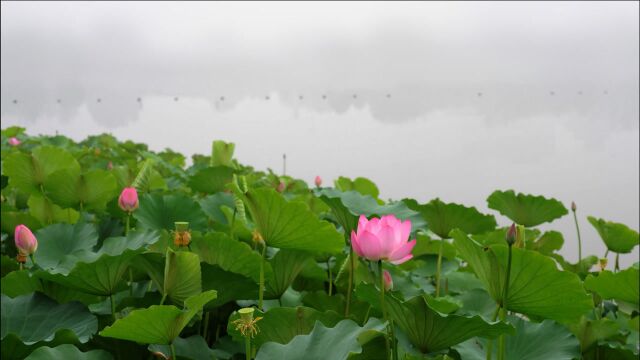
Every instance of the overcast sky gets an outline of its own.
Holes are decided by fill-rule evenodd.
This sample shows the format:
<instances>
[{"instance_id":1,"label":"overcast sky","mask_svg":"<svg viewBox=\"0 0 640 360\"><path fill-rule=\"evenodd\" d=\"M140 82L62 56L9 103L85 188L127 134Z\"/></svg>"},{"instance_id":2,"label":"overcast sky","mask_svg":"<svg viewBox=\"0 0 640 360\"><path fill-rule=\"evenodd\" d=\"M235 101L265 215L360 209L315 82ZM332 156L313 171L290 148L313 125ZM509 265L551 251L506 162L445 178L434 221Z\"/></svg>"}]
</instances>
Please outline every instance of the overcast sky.
<instances>
[{"instance_id":1,"label":"overcast sky","mask_svg":"<svg viewBox=\"0 0 640 360\"><path fill-rule=\"evenodd\" d=\"M262 169L281 170L281 154L287 152L289 173L311 181L317 173L330 181L340 175L369 177L380 186L384 198L414 197L423 202L436 197L486 209L485 198L495 189L509 189L555 197L567 203L575 199L583 216L594 215L638 227L639 2L495 2L352 2L284 3L71 2L1 2L1 99L3 127L14 124L25 126L31 134L59 132L77 139L99 132L111 132L119 137L148 143L154 150L169 147L187 154L207 152L214 137L236 142L238 159ZM564 231L570 249L575 244L572 220L568 216L548 226ZM583 220L587 251L604 253L594 230Z\"/></svg>"}]
</instances>

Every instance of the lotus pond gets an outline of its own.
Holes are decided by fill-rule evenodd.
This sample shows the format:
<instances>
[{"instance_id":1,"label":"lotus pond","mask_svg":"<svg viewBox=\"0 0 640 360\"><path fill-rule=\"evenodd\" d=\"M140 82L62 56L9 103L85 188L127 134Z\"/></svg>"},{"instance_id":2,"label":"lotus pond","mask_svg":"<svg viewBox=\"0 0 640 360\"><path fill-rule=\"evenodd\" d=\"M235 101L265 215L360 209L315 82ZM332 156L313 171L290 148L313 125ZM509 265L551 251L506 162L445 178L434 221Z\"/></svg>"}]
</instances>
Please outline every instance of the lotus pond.
<instances>
[{"instance_id":1,"label":"lotus pond","mask_svg":"<svg viewBox=\"0 0 640 360\"><path fill-rule=\"evenodd\" d=\"M619 259L639 245L638 232L626 225L599 218L597 214L581 214L579 204L564 204L552 198L502 188L486 195L491 214L483 214L475 208L435 199L423 204L413 199L381 200L377 186L367 178L340 178L329 184L318 176L313 183L242 164L234 158L234 144L214 140L209 155L194 155L189 167L184 156L169 149L156 153L143 144L119 141L110 135L91 136L78 143L64 136L29 136L22 127L2 129L2 188L1 325L2 359L518 359L637 359L639 347L639 264L621 269ZM596 230L607 248L607 254L580 254L578 263L569 262L557 252L564 246L579 247L580 233ZM542 232L538 226L565 216L575 217L576 233ZM499 225L496 215L511 220Z\"/></svg>"}]
</instances>

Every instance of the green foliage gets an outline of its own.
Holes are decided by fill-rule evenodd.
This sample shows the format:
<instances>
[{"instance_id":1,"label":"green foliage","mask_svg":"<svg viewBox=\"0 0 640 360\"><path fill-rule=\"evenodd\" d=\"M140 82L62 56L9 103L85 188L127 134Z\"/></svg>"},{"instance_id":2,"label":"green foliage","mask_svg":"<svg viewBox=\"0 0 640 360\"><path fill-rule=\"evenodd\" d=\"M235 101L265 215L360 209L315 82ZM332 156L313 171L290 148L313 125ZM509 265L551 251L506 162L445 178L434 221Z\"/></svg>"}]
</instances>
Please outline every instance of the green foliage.
<instances>
[{"instance_id":1,"label":"green foliage","mask_svg":"<svg viewBox=\"0 0 640 360\"><path fill-rule=\"evenodd\" d=\"M550 222L569 213L562 203L554 199L548 199L542 196L529 195L520 193L516 194L512 189L507 191L496 191L489 196L487 202L489 208L496 210L516 223L524 226L531 227L539 225L546 222Z\"/></svg>"},{"instance_id":2,"label":"green foliage","mask_svg":"<svg viewBox=\"0 0 640 360\"><path fill-rule=\"evenodd\" d=\"M589 275L585 280L584 285L587 290L594 291L601 297L605 299L612 299L625 301L634 304L638 307L640 300L640 279L638 267L632 267L617 273L609 271L601 271L597 276Z\"/></svg>"},{"instance_id":3,"label":"green foliage","mask_svg":"<svg viewBox=\"0 0 640 360\"><path fill-rule=\"evenodd\" d=\"M431 231L443 239L449 238L449 233L454 229L459 229L469 234L475 234L487 232L495 229L497 225L495 219L492 215L487 215L480 213L475 207L467 207L453 203L445 203L437 198L424 205L418 204L414 199L407 199L403 200L411 209L419 212L425 220L430 231Z\"/></svg>"},{"instance_id":4,"label":"green foliage","mask_svg":"<svg viewBox=\"0 0 640 360\"><path fill-rule=\"evenodd\" d=\"M639 233L631 229L623 224L607 221L590 216L587 218L591 224L597 231L609 250L618 253L630 253L634 247L640 244L640 240Z\"/></svg>"}]
</instances>

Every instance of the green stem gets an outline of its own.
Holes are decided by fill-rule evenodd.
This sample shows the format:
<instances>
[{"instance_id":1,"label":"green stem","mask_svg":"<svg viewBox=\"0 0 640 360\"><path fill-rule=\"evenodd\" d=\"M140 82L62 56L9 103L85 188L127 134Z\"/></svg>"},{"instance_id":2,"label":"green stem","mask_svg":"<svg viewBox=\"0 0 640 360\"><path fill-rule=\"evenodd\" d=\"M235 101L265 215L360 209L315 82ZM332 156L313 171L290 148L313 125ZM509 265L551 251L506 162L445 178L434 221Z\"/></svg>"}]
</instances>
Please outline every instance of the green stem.
<instances>
[{"instance_id":1,"label":"green stem","mask_svg":"<svg viewBox=\"0 0 640 360\"><path fill-rule=\"evenodd\" d=\"M32 262L32 266L35 266L36 264L35 258L34 258L33 254L30 254L29 257L30 258Z\"/></svg>"},{"instance_id":2,"label":"green stem","mask_svg":"<svg viewBox=\"0 0 640 360\"><path fill-rule=\"evenodd\" d=\"M209 322L210 312L207 311L205 314L204 323L205 321L204 326L203 337L207 343L208 345L208 337L207 339L208 334Z\"/></svg>"},{"instance_id":3,"label":"green stem","mask_svg":"<svg viewBox=\"0 0 640 360\"><path fill-rule=\"evenodd\" d=\"M125 232L125 236L128 236L129 231L130 227L130 222L131 212L128 212L127 214L126 221Z\"/></svg>"},{"instance_id":4,"label":"green stem","mask_svg":"<svg viewBox=\"0 0 640 360\"><path fill-rule=\"evenodd\" d=\"M233 229L234 229L235 220L237 212L237 208L234 208L233 216L232 217L229 231L229 235L231 239L234 239L234 233Z\"/></svg>"},{"instance_id":5,"label":"green stem","mask_svg":"<svg viewBox=\"0 0 640 360\"><path fill-rule=\"evenodd\" d=\"M578 264L579 268L581 265L582 256L581 243L581 238L580 231L577 219L576 212L577 211L573 211L573 215L577 233L578 241L578 258L579 256Z\"/></svg>"},{"instance_id":6,"label":"green stem","mask_svg":"<svg viewBox=\"0 0 640 360\"><path fill-rule=\"evenodd\" d=\"M490 360L492 359L493 341L494 340L488 340L486 352L486 360ZM492 318L492 322L495 322L499 313L500 308L500 304L497 304L497 306Z\"/></svg>"},{"instance_id":7,"label":"green stem","mask_svg":"<svg viewBox=\"0 0 640 360\"><path fill-rule=\"evenodd\" d=\"M266 248L267 248L266 243L263 243L263 248L261 256L259 286L259 300L258 307L262 310L263 310L263 306L264 284L264 264L265 260Z\"/></svg>"},{"instance_id":8,"label":"green stem","mask_svg":"<svg viewBox=\"0 0 640 360\"><path fill-rule=\"evenodd\" d=\"M162 297L159 305L163 305L164 302L167 296L166 292Z\"/></svg>"},{"instance_id":9,"label":"green stem","mask_svg":"<svg viewBox=\"0 0 640 360\"><path fill-rule=\"evenodd\" d=\"M346 302L345 311L345 317L349 316L350 305L351 301L351 295L353 287L354 273L355 264L354 261L354 254L352 246L350 246L350 252L349 254L350 268L348 286Z\"/></svg>"},{"instance_id":10,"label":"green stem","mask_svg":"<svg viewBox=\"0 0 640 360\"><path fill-rule=\"evenodd\" d=\"M507 306L508 298L508 292L510 279L510 275L512 259L512 246L513 245L509 244L508 249L508 255L507 270L505 280L503 296L502 302L501 320L506 320L506 314L508 310ZM505 358L506 354L506 340L505 335L500 335L499 342L499 346L498 359L501 360Z\"/></svg>"},{"instance_id":11,"label":"green stem","mask_svg":"<svg viewBox=\"0 0 640 360\"><path fill-rule=\"evenodd\" d=\"M23 270L23 263L21 262L19 262L19 270Z\"/></svg>"},{"instance_id":12,"label":"green stem","mask_svg":"<svg viewBox=\"0 0 640 360\"><path fill-rule=\"evenodd\" d=\"M385 295L384 276L382 266L382 262L380 259L378 262L378 269L380 280L380 290L381 296L380 298L384 321L388 323L388 318L386 310L384 295ZM389 359L391 353L390 348L389 336L390 337L389 331L389 327L386 335L385 339L387 355L386 359Z\"/></svg>"},{"instance_id":13,"label":"green stem","mask_svg":"<svg viewBox=\"0 0 640 360\"><path fill-rule=\"evenodd\" d=\"M616 253L615 262L615 269L614 267L615 272L618 272L620 268L619 267L619 253Z\"/></svg>"},{"instance_id":14,"label":"green stem","mask_svg":"<svg viewBox=\"0 0 640 360\"><path fill-rule=\"evenodd\" d=\"M116 320L115 301L114 300L113 294L111 294L110 297L111 308L113 321L115 322Z\"/></svg>"},{"instance_id":15,"label":"green stem","mask_svg":"<svg viewBox=\"0 0 640 360\"><path fill-rule=\"evenodd\" d=\"M333 282L332 275L332 271L330 263L330 257L327 261L327 265L329 278L329 284L328 295L331 296L332 296L332 280Z\"/></svg>"},{"instance_id":16,"label":"green stem","mask_svg":"<svg viewBox=\"0 0 640 360\"><path fill-rule=\"evenodd\" d=\"M129 267L128 272L129 272L130 290L129 292L131 297L133 297L133 278L132 271L131 267Z\"/></svg>"},{"instance_id":17,"label":"green stem","mask_svg":"<svg viewBox=\"0 0 640 360\"><path fill-rule=\"evenodd\" d=\"M436 276L436 297L439 297L440 291L440 277L442 261L443 245L444 239L441 239L441 240L439 248L437 261Z\"/></svg>"},{"instance_id":18,"label":"green stem","mask_svg":"<svg viewBox=\"0 0 640 360\"><path fill-rule=\"evenodd\" d=\"M245 336L245 346L246 360L251 360L251 341L249 336Z\"/></svg>"},{"instance_id":19,"label":"green stem","mask_svg":"<svg viewBox=\"0 0 640 360\"><path fill-rule=\"evenodd\" d=\"M173 342L170 344L171 356L171 360L177 360L177 358L174 345Z\"/></svg>"}]
</instances>

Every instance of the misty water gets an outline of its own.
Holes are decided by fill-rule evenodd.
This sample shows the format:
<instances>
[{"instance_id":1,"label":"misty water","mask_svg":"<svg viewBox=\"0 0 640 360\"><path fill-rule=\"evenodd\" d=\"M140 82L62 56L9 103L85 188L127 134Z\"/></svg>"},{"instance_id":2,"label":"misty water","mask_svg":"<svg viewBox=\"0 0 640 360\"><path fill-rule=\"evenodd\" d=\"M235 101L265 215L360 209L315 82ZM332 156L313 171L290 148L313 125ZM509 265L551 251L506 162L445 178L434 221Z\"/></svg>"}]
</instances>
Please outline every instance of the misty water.
<instances>
[{"instance_id":1,"label":"misty water","mask_svg":"<svg viewBox=\"0 0 640 360\"><path fill-rule=\"evenodd\" d=\"M383 200L412 197L423 203L437 197L447 202L458 202L495 215L500 225L508 225L508 219L487 208L486 197L498 188L556 198L566 205L576 201L583 238L583 254L603 255L606 249L586 218L587 214L639 228L638 33L638 4L614 7L584 4L578 9L559 3L554 12L533 3L520 6L491 4L470 15L468 8L450 10L438 5L405 4L404 13L377 4L365 9L349 3L357 21L339 12L304 7L295 19L287 17L276 9L247 8L239 5L192 4L174 15L170 4L157 5L149 15L141 4L128 7L121 4L77 5L72 15L59 8L33 13L29 5L2 3L2 128L16 124L27 128L29 134L63 134L76 140L105 131L123 139L146 143L155 151L168 147L189 156L195 153L208 154L213 138L236 143L236 158L242 163L283 173L283 154L287 154L286 174L311 181L319 174L328 185L339 176L370 178L379 186ZM577 240L572 216L568 215L540 228L560 230L565 236L564 255L574 262L577 258ZM198 12L207 14L166 27L160 24L172 16L193 18ZM638 260L638 250L621 258L624 266ZM241 14L239 24L224 20L228 13ZM275 17L285 24L267 26ZM464 21L470 29L453 25Z\"/></svg>"}]
</instances>

